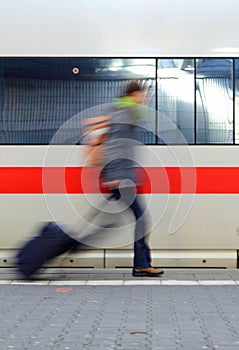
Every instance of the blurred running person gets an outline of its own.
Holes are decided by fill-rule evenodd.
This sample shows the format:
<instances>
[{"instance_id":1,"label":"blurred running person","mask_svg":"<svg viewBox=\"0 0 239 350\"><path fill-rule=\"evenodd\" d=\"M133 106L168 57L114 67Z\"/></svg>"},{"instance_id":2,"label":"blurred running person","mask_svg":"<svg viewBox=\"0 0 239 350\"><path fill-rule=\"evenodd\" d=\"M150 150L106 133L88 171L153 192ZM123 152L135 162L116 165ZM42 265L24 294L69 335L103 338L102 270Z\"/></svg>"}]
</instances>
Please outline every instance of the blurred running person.
<instances>
[{"instance_id":1,"label":"blurred running person","mask_svg":"<svg viewBox=\"0 0 239 350\"><path fill-rule=\"evenodd\" d=\"M121 97L115 100L114 106L114 110L111 117L109 130L105 148L106 165L102 172L103 185L107 187L113 194L115 199L123 202L126 206L132 210L135 218L134 251L133 270L132 274L136 277L156 277L160 276L165 272L160 268L155 268L151 266L150 248L146 242L145 237L147 233L145 216L144 211L137 194L137 187L141 180L137 170L138 167L135 161L135 146L138 144L137 139L137 120L142 117L142 106L140 107L144 102L145 95L145 91L136 81L132 81L127 84L125 94Z\"/></svg>"}]
</instances>

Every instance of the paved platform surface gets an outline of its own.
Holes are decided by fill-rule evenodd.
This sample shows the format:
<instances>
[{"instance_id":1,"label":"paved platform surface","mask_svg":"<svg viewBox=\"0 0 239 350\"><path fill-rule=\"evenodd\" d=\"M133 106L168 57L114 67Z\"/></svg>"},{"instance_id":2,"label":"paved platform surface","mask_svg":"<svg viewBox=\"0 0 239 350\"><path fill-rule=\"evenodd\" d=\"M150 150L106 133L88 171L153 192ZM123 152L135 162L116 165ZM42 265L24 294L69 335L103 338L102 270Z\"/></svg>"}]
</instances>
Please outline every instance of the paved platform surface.
<instances>
[{"instance_id":1,"label":"paved platform surface","mask_svg":"<svg viewBox=\"0 0 239 350\"><path fill-rule=\"evenodd\" d=\"M48 349L93 350L97 349L140 350L197 350L202 349L239 350L239 270L219 269L165 269L165 276L158 278L132 278L130 269L120 270L48 269L37 275L36 280L31 282L22 280L13 269L1 269L0 274L0 313L1 317L0 336L0 350Z\"/></svg>"}]
</instances>

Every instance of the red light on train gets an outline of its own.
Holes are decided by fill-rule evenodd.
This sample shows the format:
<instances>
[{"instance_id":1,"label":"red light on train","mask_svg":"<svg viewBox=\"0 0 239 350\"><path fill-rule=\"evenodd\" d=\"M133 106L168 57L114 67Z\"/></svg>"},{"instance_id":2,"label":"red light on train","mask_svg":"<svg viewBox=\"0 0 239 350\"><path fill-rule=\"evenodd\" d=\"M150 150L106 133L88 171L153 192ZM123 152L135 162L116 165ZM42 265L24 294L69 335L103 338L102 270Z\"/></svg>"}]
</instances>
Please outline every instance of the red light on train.
<instances>
[{"instance_id":1,"label":"red light on train","mask_svg":"<svg viewBox=\"0 0 239 350\"><path fill-rule=\"evenodd\" d=\"M75 67L72 69L72 71L74 74L78 74L79 72L79 68Z\"/></svg>"}]
</instances>

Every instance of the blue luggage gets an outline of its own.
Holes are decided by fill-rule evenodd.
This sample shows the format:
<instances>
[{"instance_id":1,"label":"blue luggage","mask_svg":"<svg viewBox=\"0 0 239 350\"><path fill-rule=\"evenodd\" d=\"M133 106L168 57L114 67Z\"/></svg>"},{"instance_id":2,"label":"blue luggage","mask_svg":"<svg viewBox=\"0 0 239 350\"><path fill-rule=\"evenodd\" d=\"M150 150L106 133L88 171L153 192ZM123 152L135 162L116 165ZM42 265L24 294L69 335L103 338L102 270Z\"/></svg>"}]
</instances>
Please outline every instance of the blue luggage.
<instances>
[{"instance_id":1,"label":"blue luggage","mask_svg":"<svg viewBox=\"0 0 239 350\"><path fill-rule=\"evenodd\" d=\"M26 279L30 279L35 272L47 261L71 249L75 249L80 243L65 233L58 225L53 222L48 222L41 230L40 234L38 236L34 237L23 246L17 256L17 265L21 273Z\"/></svg>"}]
</instances>

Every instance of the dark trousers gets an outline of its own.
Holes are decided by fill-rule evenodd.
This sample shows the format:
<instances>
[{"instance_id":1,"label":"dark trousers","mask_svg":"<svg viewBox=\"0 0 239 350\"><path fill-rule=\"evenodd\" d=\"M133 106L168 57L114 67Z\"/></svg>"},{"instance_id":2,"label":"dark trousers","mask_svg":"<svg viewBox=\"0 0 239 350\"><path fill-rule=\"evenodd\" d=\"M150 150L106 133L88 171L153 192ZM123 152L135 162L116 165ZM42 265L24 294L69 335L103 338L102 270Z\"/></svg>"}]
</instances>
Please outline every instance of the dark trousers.
<instances>
[{"instance_id":1,"label":"dark trousers","mask_svg":"<svg viewBox=\"0 0 239 350\"><path fill-rule=\"evenodd\" d=\"M139 202L139 198L138 197L131 188L122 188L119 190L113 190L113 194L116 200L121 200L127 204L134 214L136 223L135 224L134 248L134 263L133 261L134 268L143 268L151 266L150 249L145 241L146 229L146 223L143 210Z\"/></svg>"}]
</instances>

